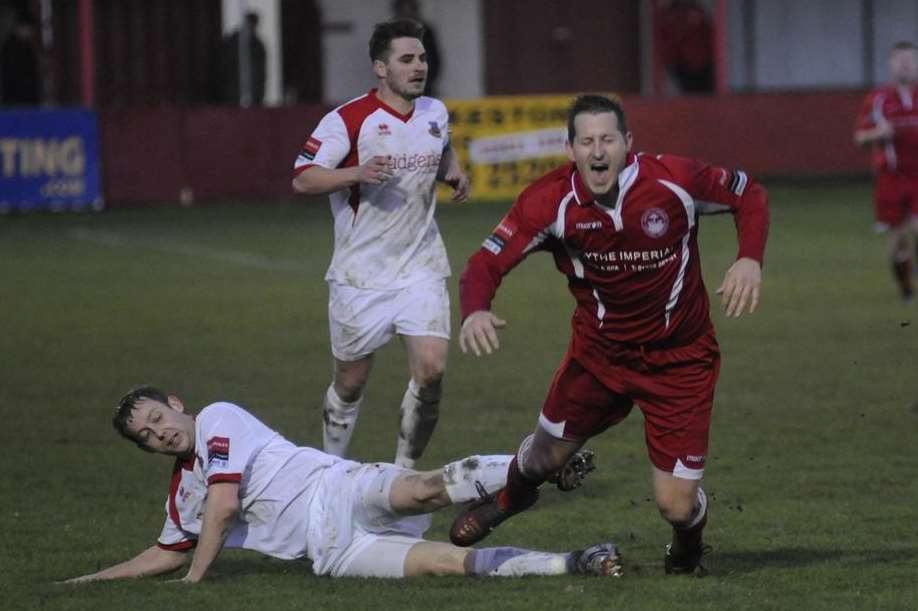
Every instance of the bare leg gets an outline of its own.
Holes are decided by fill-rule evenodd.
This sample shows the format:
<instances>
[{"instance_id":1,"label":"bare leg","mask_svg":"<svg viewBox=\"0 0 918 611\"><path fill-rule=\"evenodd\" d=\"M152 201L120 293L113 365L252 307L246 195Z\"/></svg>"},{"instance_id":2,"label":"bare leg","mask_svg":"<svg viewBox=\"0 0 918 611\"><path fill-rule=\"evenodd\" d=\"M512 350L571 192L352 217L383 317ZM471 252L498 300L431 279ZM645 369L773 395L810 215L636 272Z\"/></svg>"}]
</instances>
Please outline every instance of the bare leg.
<instances>
[{"instance_id":1,"label":"bare leg","mask_svg":"<svg viewBox=\"0 0 918 611\"><path fill-rule=\"evenodd\" d=\"M707 522L707 499L701 486L701 480L682 479L653 467L653 481L656 502L662 517L672 525L672 542L667 551L666 568L667 573L693 573L699 567L704 548L702 541L704 528Z\"/></svg>"},{"instance_id":2,"label":"bare leg","mask_svg":"<svg viewBox=\"0 0 918 611\"><path fill-rule=\"evenodd\" d=\"M421 456L431 437L439 417L439 406L442 393L442 381L446 366L448 350L448 340L439 337L427 336L401 336L408 354L411 379L403 399L400 412L400 427L395 464L409 468L413 468L416 461Z\"/></svg>"},{"instance_id":3,"label":"bare leg","mask_svg":"<svg viewBox=\"0 0 918 611\"><path fill-rule=\"evenodd\" d=\"M355 427L363 397L363 393L372 367L373 356L369 355L355 361L343 361L335 359L334 381L327 391L323 405L324 430L323 435L323 447L326 452L339 456L345 456Z\"/></svg>"},{"instance_id":4,"label":"bare leg","mask_svg":"<svg viewBox=\"0 0 918 611\"><path fill-rule=\"evenodd\" d=\"M439 470L423 472L406 472L395 479L389 492L389 505L396 514L410 515L428 513L453 504L470 501L480 497L481 492L492 493L502 488L506 482L507 468L513 455L475 455L448 464Z\"/></svg>"},{"instance_id":5,"label":"bare leg","mask_svg":"<svg viewBox=\"0 0 918 611\"><path fill-rule=\"evenodd\" d=\"M893 273L902 298L906 300L912 299L914 295L912 273L913 269L912 256L913 249L910 223L904 223L889 230L887 241L887 250Z\"/></svg>"}]
</instances>

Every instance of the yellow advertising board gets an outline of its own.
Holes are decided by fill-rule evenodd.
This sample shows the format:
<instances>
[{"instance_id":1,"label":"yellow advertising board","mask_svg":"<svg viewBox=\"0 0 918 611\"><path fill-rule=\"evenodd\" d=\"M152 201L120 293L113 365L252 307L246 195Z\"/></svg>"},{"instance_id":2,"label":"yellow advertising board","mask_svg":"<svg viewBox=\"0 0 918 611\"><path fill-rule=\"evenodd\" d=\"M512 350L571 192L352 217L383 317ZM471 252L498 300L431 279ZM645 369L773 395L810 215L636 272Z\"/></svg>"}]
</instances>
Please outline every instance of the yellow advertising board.
<instances>
[{"instance_id":1,"label":"yellow advertising board","mask_svg":"<svg viewBox=\"0 0 918 611\"><path fill-rule=\"evenodd\" d=\"M444 100L450 112L451 143L472 181L472 198L477 199L513 199L534 180L566 161L564 142L566 138L566 114L574 95L553 95L549 96L499 96L468 100ZM441 186L439 201L449 201L450 190Z\"/></svg>"}]
</instances>

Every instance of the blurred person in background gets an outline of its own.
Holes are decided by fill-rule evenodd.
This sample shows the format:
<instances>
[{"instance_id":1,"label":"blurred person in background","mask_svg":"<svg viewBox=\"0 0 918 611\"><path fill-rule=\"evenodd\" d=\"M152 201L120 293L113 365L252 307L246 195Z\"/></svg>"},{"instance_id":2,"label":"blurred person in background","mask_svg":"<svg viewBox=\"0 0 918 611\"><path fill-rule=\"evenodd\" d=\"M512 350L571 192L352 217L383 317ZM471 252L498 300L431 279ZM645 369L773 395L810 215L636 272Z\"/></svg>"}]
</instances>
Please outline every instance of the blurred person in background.
<instances>
[{"instance_id":1,"label":"blurred person in background","mask_svg":"<svg viewBox=\"0 0 918 611\"><path fill-rule=\"evenodd\" d=\"M368 45L378 88L329 112L312 133L294 164L293 189L304 194L329 194L334 221L335 243L332 261L325 277L330 286L329 321L335 376L324 397L324 451L345 457L363 400L375 352L398 334L407 352L411 377L402 402L395 464L412 468L426 447L437 423L450 334L450 312L446 278L451 274L446 252L435 218L437 180L453 187L453 201L464 202L469 198L469 180L460 167L449 138L448 112L443 102L423 95L428 69L421 25L414 21L403 20L377 24Z\"/></svg>"},{"instance_id":2,"label":"blurred person in background","mask_svg":"<svg viewBox=\"0 0 918 611\"><path fill-rule=\"evenodd\" d=\"M621 103L603 96L579 96L569 109L567 150L570 161L528 186L468 263L459 283L462 314L460 348L479 356L499 348L497 330L507 324L489 309L503 278L532 252L549 251L576 301L570 345L555 375L533 433L524 439L509 469L505 488L469 506L452 524L451 539L456 545L471 545L487 536L495 526L536 503L539 486L590 438L623 421L636 403L643 413L645 438L656 504L661 516L672 526L672 538L663 558L666 574L703 574L703 531L708 519L707 498L700 484L704 476L714 395L720 367L720 352L709 313L709 301L702 277L697 238L701 214L728 213L734 215L739 248L717 291L727 317L738 317L757 308L769 218L767 192L744 172L671 155L632 154L632 138Z\"/></svg>"},{"instance_id":3,"label":"blurred person in background","mask_svg":"<svg viewBox=\"0 0 918 611\"><path fill-rule=\"evenodd\" d=\"M3 105L12 106L32 106L37 105L41 102L40 89L39 62L35 44L35 30L33 18L26 14L19 14L12 31L0 47L0 93Z\"/></svg>"},{"instance_id":4,"label":"blurred person in background","mask_svg":"<svg viewBox=\"0 0 918 611\"><path fill-rule=\"evenodd\" d=\"M657 38L664 64L681 92L686 93L709 93L714 92L713 30L708 12L694 0L673 0L660 5L657 12Z\"/></svg>"},{"instance_id":5,"label":"blurred person in background","mask_svg":"<svg viewBox=\"0 0 918 611\"><path fill-rule=\"evenodd\" d=\"M249 549L284 560L310 558L316 575L399 578L420 575L510 576L579 574L601 576L620 576L621 564L616 545L607 543L568 553L552 553L509 547L470 550L420 538L431 524L430 513L446 506L478 497L479 489L492 490L502 485L511 456L474 456L422 473L383 463L361 464L335 457L307 447L297 447L238 405L222 401L205 406L196 416L187 413L180 399L148 385L129 391L117 404L112 424L121 435L147 452L176 457L165 507L164 525L156 543L130 560L66 581L72 583L159 575L187 566L182 582L197 583L205 577L224 547ZM557 474L558 487L564 491L577 487L588 470L584 452Z\"/></svg>"},{"instance_id":6,"label":"blurred person in background","mask_svg":"<svg viewBox=\"0 0 918 611\"><path fill-rule=\"evenodd\" d=\"M854 131L854 141L859 146L872 146L875 178L874 195L876 229L887 235L887 252L894 278L902 298L907 304L915 301L913 271L916 259L916 236L918 232L918 48L913 42L899 42L893 46L889 57L890 83L871 92L866 98Z\"/></svg>"},{"instance_id":7,"label":"blurred person in background","mask_svg":"<svg viewBox=\"0 0 918 611\"><path fill-rule=\"evenodd\" d=\"M422 19L420 4L419 0L393 0L392 9L394 19L407 19L416 21L423 26L424 30L422 41L427 57L428 72L424 95L433 97L437 95L437 85L441 70L441 56L436 33L430 23Z\"/></svg>"},{"instance_id":8,"label":"blurred person in background","mask_svg":"<svg viewBox=\"0 0 918 611\"><path fill-rule=\"evenodd\" d=\"M259 16L256 12L247 12L241 27L223 40L221 51L221 100L225 103L243 106L261 106L264 102L266 78L266 49L258 34Z\"/></svg>"}]
</instances>

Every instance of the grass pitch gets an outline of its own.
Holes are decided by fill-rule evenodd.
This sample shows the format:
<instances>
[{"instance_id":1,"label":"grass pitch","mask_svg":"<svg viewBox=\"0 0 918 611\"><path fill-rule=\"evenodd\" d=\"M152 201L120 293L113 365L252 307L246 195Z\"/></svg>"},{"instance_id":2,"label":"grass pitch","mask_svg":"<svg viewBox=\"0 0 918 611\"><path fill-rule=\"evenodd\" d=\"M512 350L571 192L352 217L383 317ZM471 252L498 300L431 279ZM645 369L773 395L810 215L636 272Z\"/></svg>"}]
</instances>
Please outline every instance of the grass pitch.
<instances>
[{"instance_id":1,"label":"grass pitch","mask_svg":"<svg viewBox=\"0 0 918 611\"><path fill-rule=\"evenodd\" d=\"M214 400L237 401L298 444L321 445L320 400L331 376L323 276L331 251L331 222L325 201L109 211L98 215L41 215L0 219L0 411L2 422L0 589L4 608L435 609L918 609L915 475L917 309L898 302L880 239L871 232L869 186L771 187L773 214L762 303L756 315L732 321L713 313L724 355L705 484L713 505L706 540L714 546L708 579L663 578L661 556L669 533L652 504L640 413L592 442L599 468L583 488L565 497L549 488L537 508L506 523L486 543L564 550L612 539L623 547L629 573L619 581L573 578L363 580L314 578L305 562L281 562L246 552L224 552L205 583L190 588L158 579L64 587L52 582L126 559L154 542L161 526L171 460L138 451L117 437L108 425L115 399L130 386L150 381L180 395L195 410ZM440 425L420 466L430 468L471 453L508 453L531 428L568 339L572 300L548 256L537 253L508 276L493 307L509 321L499 354L480 360L452 351ZM352 447L355 459L392 460L398 407L408 376L404 354L395 341L379 354ZM444 205L438 215L456 276L509 204ZM704 218L701 235L706 284L712 293L736 253L734 230L729 217ZM452 511L436 516L430 538L445 539Z\"/></svg>"}]
</instances>

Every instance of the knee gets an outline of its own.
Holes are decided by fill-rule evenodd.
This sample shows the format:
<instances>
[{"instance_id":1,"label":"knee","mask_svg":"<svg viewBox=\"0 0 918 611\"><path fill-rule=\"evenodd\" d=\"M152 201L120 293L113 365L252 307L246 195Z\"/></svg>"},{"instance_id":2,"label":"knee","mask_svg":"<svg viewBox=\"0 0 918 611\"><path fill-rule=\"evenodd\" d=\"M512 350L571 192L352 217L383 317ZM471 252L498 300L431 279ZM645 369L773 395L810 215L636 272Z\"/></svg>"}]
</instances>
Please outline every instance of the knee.
<instances>
[{"instance_id":1,"label":"knee","mask_svg":"<svg viewBox=\"0 0 918 611\"><path fill-rule=\"evenodd\" d=\"M693 518L697 499L697 494L694 490L689 493L680 493L658 494L656 500L658 509L662 517L673 526L678 527L689 524Z\"/></svg>"},{"instance_id":2,"label":"knee","mask_svg":"<svg viewBox=\"0 0 918 611\"><path fill-rule=\"evenodd\" d=\"M412 376L418 389L419 393L425 399L427 395L432 399L439 399L443 379L445 371L445 363L436 359L427 359L417 364L412 372Z\"/></svg>"},{"instance_id":3,"label":"knee","mask_svg":"<svg viewBox=\"0 0 918 611\"><path fill-rule=\"evenodd\" d=\"M337 372L334 381L334 391L342 402L349 403L355 402L362 397L366 384L367 380L366 376L358 375L347 372Z\"/></svg>"}]
</instances>

